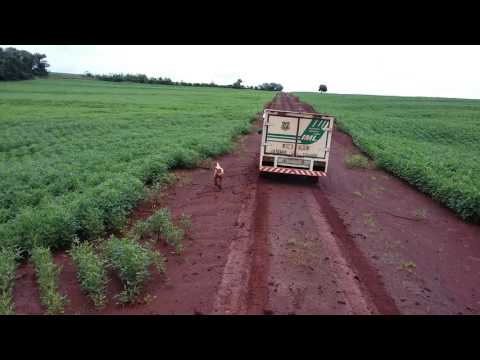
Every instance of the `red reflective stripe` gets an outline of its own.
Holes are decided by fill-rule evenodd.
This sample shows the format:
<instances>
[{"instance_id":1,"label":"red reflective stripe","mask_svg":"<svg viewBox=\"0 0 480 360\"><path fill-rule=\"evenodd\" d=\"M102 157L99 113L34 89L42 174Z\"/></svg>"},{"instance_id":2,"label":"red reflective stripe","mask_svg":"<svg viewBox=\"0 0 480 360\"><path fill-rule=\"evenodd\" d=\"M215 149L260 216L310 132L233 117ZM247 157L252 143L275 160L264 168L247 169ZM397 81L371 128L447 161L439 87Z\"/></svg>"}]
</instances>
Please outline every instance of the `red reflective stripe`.
<instances>
[{"instance_id":1,"label":"red reflective stripe","mask_svg":"<svg viewBox=\"0 0 480 360\"><path fill-rule=\"evenodd\" d=\"M314 176L322 176L324 177L328 175L325 172L319 171L317 171L303 170L291 168L283 168L265 167L261 166L263 167L260 167L260 171L275 173L282 173L299 175Z\"/></svg>"}]
</instances>

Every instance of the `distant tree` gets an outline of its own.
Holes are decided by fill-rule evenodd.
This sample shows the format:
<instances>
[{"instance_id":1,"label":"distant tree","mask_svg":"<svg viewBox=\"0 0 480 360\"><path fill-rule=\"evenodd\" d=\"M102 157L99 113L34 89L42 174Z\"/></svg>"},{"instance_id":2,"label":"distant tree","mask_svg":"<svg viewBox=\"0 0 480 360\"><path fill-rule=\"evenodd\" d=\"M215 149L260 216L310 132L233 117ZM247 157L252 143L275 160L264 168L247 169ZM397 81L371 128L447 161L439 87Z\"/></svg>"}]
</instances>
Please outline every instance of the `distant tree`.
<instances>
[{"instance_id":1,"label":"distant tree","mask_svg":"<svg viewBox=\"0 0 480 360\"><path fill-rule=\"evenodd\" d=\"M321 86L320 84L318 91L322 92L320 93L327 92L327 86L322 84Z\"/></svg>"},{"instance_id":2,"label":"distant tree","mask_svg":"<svg viewBox=\"0 0 480 360\"><path fill-rule=\"evenodd\" d=\"M86 71L85 76L87 77L91 77L98 80L106 81L121 82L123 81L140 83L185 86L213 87L243 89L250 89L272 91L283 91L283 85L276 83L266 83L256 86L243 86L241 78L232 84L224 85L215 84L213 81L209 83L191 83L182 81L173 81L169 78L165 77L166 78L158 77L159 78L152 77L150 78L143 74L111 74L100 74L94 75Z\"/></svg>"},{"instance_id":3,"label":"distant tree","mask_svg":"<svg viewBox=\"0 0 480 360\"><path fill-rule=\"evenodd\" d=\"M255 87L256 90L277 91L281 91L283 90L283 86L281 84L275 83L264 83Z\"/></svg>"},{"instance_id":4,"label":"distant tree","mask_svg":"<svg viewBox=\"0 0 480 360\"><path fill-rule=\"evenodd\" d=\"M272 82L273 87L273 91L281 91L283 90L283 86L281 84L273 83Z\"/></svg>"},{"instance_id":5,"label":"distant tree","mask_svg":"<svg viewBox=\"0 0 480 360\"><path fill-rule=\"evenodd\" d=\"M231 87L239 89L242 88L242 84L241 86L242 81L243 80L239 79L231 85L233 86Z\"/></svg>"}]
</instances>

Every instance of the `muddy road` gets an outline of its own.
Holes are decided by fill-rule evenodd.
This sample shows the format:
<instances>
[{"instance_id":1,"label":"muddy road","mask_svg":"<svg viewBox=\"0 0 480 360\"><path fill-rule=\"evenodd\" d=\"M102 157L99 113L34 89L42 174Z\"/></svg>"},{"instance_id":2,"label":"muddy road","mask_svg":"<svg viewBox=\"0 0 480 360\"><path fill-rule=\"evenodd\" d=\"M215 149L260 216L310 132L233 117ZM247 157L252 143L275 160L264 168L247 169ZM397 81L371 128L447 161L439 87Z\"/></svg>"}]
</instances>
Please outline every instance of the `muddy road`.
<instances>
[{"instance_id":1,"label":"muddy road","mask_svg":"<svg viewBox=\"0 0 480 360\"><path fill-rule=\"evenodd\" d=\"M80 290L71 261L63 252L55 255L55 261L63 265L60 281L60 291L70 299L66 309L66 314L480 314L480 293L477 288L480 271L480 226L465 224L452 213L403 182L380 170L350 170L343 165L346 154L359 153L348 135L334 129L328 176L321 178L316 185L301 177L272 174L264 178L258 174L259 151L261 136L255 131L239 140L234 152L217 159L225 170L222 191L213 186L213 172L206 163L203 168L175 171L178 180L175 185L140 204L133 213L130 222L146 218L161 206L169 206L175 218L184 213L192 215L192 228L185 242L185 252L179 256L163 245L157 248L167 257L167 280L155 275L146 288L144 297L135 305L122 307L115 304L114 297L122 288L113 274L108 289L109 305L97 312ZM17 314L42 314L32 267L27 264L19 267L14 293ZM266 108L313 112L317 110L288 94L279 94ZM253 130L261 127L260 118Z\"/></svg>"},{"instance_id":2,"label":"muddy road","mask_svg":"<svg viewBox=\"0 0 480 360\"><path fill-rule=\"evenodd\" d=\"M345 231L341 222L331 223L327 220L327 212L336 214L331 208L323 205L326 200L318 186L314 185L307 179L301 177L271 174L267 176L258 176L255 189L255 195L242 211L248 222L246 236L239 237L234 244L243 251L232 250L225 270L226 276L220 286L219 292L223 296L214 305L213 313L250 314L373 314L380 313L367 288L362 283L350 260L344 253L340 238ZM294 97L283 94L265 107L276 109L314 112L313 108L306 104L302 104ZM260 137L258 134L252 156L256 159L251 171L258 172L258 149L260 145ZM386 313L395 313L397 309L384 299L379 310ZM235 272L236 277L228 276ZM227 266L231 263L235 264L231 267Z\"/></svg>"}]
</instances>

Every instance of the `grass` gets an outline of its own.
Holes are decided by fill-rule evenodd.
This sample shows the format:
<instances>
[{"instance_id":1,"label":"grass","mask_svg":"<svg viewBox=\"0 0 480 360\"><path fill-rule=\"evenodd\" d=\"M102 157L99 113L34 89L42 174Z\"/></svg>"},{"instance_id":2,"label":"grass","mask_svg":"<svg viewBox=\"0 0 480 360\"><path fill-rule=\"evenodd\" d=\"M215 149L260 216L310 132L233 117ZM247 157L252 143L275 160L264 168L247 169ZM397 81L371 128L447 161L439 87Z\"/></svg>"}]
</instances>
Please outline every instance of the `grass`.
<instances>
[{"instance_id":1,"label":"grass","mask_svg":"<svg viewBox=\"0 0 480 360\"><path fill-rule=\"evenodd\" d=\"M422 220L426 219L427 215L427 213L426 209L422 208L419 208L415 210L415 217L420 220Z\"/></svg>"},{"instance_id":2,"label":"grass","mask_svg":"<svg viewBox=\"0 0 480 360\"><path fill-rule=\"evenodd\" d=\"M187 214L183 213L182 213L178 221L178 226L186 233L188 233L190 230L191 232L192 224L191 216Z\"/></svg>"},{"instance_id":3,"label":"grass","mask_svg":"<svg viewBox=\"0 0 480 360\"><path fill-rule=\"evenodd\" d=\"M102 244L104 253L108 261L108 266L116 272L123 285L124 289L117 297L121 304L131 303L139 296L151 275L151 273L149 269L151 265L155 265L158 271L163 275L166 271L164 258L160 253L142 245L132 239L126 238L117 238L111 235L111 238Z\"/></svg>"},{"instance_id":4,"label":"grass","mask_svg":"<svg viewBox=\"0 0 480 360\"><path fill-rule=\"evenodd\" d=\"M244 90L116 83L77 79L49 79L0 83L0 246L17 245L25 252L31 252L33 238L37 237L38 244L52 249L68 248L77 236L80 240L95 239L122 228L132 207L145 196L145 186L171 181L167 170L177 167L193 167L201 160L230 151L235 137L249 131L252 118L274 94L270 92Z\"/></svg>"},{"instance_id":5,"label":"grass","mask_svg":"<svg viewBox=\"0 0 480 360\"><path fill-rule=\"evenodd\" d=\"M411 272L416 269L416 264L414 262L410 261L405 261L401 263L401 269Z\"/></svg>"},{"instance_id":6,"label":"grass","mask_svg":"<svg viewBox=\"0 0 480 360\"><path fill-rule=\"evenodd\" d=\"M297 240L293 238L291 238L287 241L287 245L290 246L296 246L297 244Z\"/></svg>"},{"instance_id":7,"label":"grass","mask_svg":"<svg viewBox=\"0 0 480 360\"><path fill-rule=\"evenodd\" d=\"M289 238L287 241L287 245L290 249L289 248L288 258L291 263L296 266L308 266L307 259L308 254L310 251L311 246L308 241L304 237L303 239Z\"/></svg>"},{"instance_id":8,"label":"grass","mask_svg":"<svg viewBox=\"0 0 480 360\"><path fill-rule=\"evenodd\" d=\"M12 248L4 248L0 250L0 315L11 315L15 314L14 304L12 299L13 293L12 294L15 281L15 277L17 265L17 260L18 254L16 250Z\"/></svg>"},{"instance_id":9,"label":"grass","mask_svg":"<svg viewBox=\"0 0 480 360\"><path fill-rule=\"evenodd\" d=\"M350 169L372 169L375 167L372 163L368 158L363 155L359 154L347 154L344 159L345 166Z\"/></svg>"},{"instance_id":10,"label":"grass","mask_svg":"<svg viewBox=\"0 0 480 360\"><path fill-rule=\"evenodd\" d=\"M373 228L375 228L377 224L377 223L373 215L368 213L364 213L366 214L363 214L364 218L364 224L369 226Z\"/></svg>"},{"instance_id":11,"label":"grass","mask_svg":"<svg viewBox=\"0 0 480 360\"><path fill-rule=\"evenodd\" d=\"M83 291L87 294L97 308L101 308L105 306L106 300L106 288L108 283L107 272L107 263L105 259L96 253L93 244L86 242L75 242L69 252L73 262L77 269L77 278Z\"/></svg>"},{"instance_id":12,"label":"grass","mask_svg":"<svg viewBox=\"0 0 480 360\"><path fill-rule=\"evenodd\" d=\"M351 135L354 143L373 159L377 165L403 179L451 209L464 219L480 224L480 140L480 100L376 96L297 93L301 100L313 105L318 112L336 115L338 127Z\"/></svg>"},{"instance_id":13,"label":"grass","mask_svg":"<svg viewBox=\"0 0 480 360\"><path fill-rule=\"evenodd\" d=\"M62 267L54 263L50 250L44 247L36 246L33 249L31 258L35 271L40 293L40 299L42 304L46 309L46 314L62 314L64 311L64 306L66 302L66 298L59 293L58 286L59 277Z\"/></svg>"},{"instance_id":14,"label":"grass","mask_svg":"<svg viewBox=\"0 0 480 360\"><path fill-rule=\"evenodd\" d=\"M364 198L364 196L361 192L357 191L354 191L353 194L361 198Z\"/></svg>"}]
</instances>

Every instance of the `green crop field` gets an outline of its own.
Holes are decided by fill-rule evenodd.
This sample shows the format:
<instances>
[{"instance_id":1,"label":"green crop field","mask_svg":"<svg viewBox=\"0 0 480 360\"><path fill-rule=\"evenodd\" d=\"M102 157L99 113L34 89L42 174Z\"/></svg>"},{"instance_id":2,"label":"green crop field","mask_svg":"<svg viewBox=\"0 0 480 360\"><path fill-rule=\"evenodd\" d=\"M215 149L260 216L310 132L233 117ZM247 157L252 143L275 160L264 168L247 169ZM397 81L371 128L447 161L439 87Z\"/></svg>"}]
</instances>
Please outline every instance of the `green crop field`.
<instances>
[{"instance_id":1,"label":"green crop field","mask_svg":"<svg viewBox=\"0 0 480 360\"><path fill-rule=\"evenodd\" d=\"M92 239L123 226L130 210L144 195L144 185L165 181L168 169L175 167L188 167L207 157L221 154L230 150L236 135L248 132L252 118L275 93L270 92L228 89L184 87L103 82L92 80L54 79L0 83L0 246L15 245L30 252L33 243L54 249L69 246L75 238Z\"/></svg>"},{"instance_id":2,"label":"green crop field","mask_svg":"<svg viewBox=\"0 0 480 360\"><path fill-rule=\"evenodd\" d=\"M464 219L475 222L480 222L480 100L376 96L297 93L300 99L314 106L316 111L337 116L337 125L352 136L355 143L375 160L378 165L400 177L456 212Z\"/></svg>"}]
</instances>

